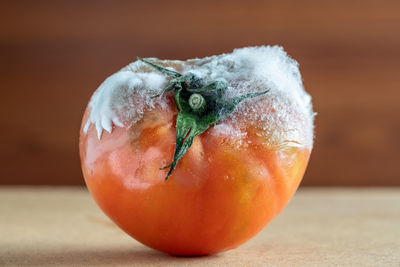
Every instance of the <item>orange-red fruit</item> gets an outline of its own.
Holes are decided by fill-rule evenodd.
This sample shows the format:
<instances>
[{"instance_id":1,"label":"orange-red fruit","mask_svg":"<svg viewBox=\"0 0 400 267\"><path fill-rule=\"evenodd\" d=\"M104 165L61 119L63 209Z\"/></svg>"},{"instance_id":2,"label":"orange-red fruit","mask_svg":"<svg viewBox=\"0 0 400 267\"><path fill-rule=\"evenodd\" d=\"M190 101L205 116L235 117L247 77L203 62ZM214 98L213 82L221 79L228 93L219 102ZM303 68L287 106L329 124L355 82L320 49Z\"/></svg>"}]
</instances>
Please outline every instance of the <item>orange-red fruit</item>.
<instances>
[{"instance_id":1,"label":"orange-red fruit","mask_svg":"<svg viewBox=\"0 0 400 267\"><path fill-rule=\"evenodd\" d=\"M243 130L248 134L240 140L210 134L211 128L196 138L193 145L179 162L169 179L164 181L167 170L159 170L163 166L169 164L172 159L175 146L175 128L176 110L171 100L171 105L166 109L157 108L145 112L143 118L131 127L114 127L112 133L104 132L99 141L94 125L90 125L87 133L80 132L80 154L83 172L87 186L101 209L123 230L141 243L158 250L175 255L206 255L232 249L245 242L262 230L266 224L280 212L295 192L303 176L310 154L310 149L288 145L274 146L257 127L249 123ZM81 125L86 124L90 111L88 107Z\"/></svg>"}]
</instances>

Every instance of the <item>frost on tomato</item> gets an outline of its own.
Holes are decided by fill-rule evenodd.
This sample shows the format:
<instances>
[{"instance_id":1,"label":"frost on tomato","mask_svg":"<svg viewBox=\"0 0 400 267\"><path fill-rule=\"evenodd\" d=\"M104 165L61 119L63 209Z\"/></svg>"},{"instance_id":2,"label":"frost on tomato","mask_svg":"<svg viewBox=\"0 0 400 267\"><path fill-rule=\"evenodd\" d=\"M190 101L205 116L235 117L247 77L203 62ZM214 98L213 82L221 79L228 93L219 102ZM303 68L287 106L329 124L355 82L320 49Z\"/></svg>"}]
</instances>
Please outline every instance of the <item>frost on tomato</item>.
<instances>
[{"instance_id":1,"label":"frost on tomato","mask_svg":"<svg viewBox=\"0 0 400 267\"><path fill-rule=\"evenodd\" d=\"M297 63L286 55L281 47L266 46L237 49L228 54L184 61L172 61L150 58L132 63L105 80L94 94L84 115L80 137L80 153L84 177L91 194L105 213L128 234L149 247L172 254L183 255L206 255L234 248L256 235L286 205L299 185L307 165L313 142L313 114L310 96L304 91ZM194 112L188 102L193 93L198 93L202 96L194 101L195 105L205 100L206 106ZM179 154L176 147L184 146L194 128L198 131L188 149ZM238 99L242 96L251 96L238 101L226 117L219 108L230 108L228 99ZM179 122L180 116L190 121ZM211 119L202 121L208 114ZM215 110L219 111L213 118ZM201 128L202 123L207 127Z\"/></svg>"}]
</instances>

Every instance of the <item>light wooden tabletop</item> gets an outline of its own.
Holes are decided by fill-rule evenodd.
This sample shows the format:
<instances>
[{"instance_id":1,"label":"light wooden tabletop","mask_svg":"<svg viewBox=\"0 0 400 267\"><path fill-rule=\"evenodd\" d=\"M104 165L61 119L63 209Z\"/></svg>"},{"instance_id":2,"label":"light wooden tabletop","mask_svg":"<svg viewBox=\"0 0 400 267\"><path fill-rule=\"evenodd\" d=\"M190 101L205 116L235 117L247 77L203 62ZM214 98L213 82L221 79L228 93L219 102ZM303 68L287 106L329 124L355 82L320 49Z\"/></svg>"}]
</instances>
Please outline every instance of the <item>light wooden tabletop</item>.
<instances>
[{"instance_id":1,"label":"light wooden tabletop","mask_svg":"<svg viewBox=\"0 0 400 267\"><path fill-rule=\"evenodd\" d=\"M359 266L400 266L400 189L330 189L312 188L300 189L285 210L258 235L249 242L234 250L213 256L188 258L174 257L150 249L135 241L119 229L101 212L85 189L66 187L0 187L0 266L12 265L47 266L62 265L85 266L89 265L170 266Z\"/></svg>"}]
</instances>

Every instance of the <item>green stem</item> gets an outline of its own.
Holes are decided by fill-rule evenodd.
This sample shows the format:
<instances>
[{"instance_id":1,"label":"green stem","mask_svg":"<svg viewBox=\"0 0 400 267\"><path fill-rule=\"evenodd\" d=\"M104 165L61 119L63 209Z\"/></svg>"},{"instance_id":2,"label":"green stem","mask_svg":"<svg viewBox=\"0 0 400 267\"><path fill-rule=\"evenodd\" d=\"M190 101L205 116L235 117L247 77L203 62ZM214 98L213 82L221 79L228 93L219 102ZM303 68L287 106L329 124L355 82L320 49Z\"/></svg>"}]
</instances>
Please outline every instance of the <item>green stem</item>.
<instances>
[{"instance_id":1,"label":"green stem","mask_svg":"<svg viewBox=\"0 0 400 267\"><path fill-rule=\"evenodd\" d=\"M138 59L166 75L172 78L161 92L158 96L166 92L174 90L174 96L175 104L178 110L178 115L176 121L176 141L175 150L172 163L160 169L170 168L165 178L167 180L178 163L178 162L185 154L193 143L195 137L201 134L214 125L226 119L236 108L238 104L244 100L260 96L267 93L268 91L259 92L242 95L231 98L224 97L224 93L228 86L226 82L219 80L206 84L193 73L189 72L183 75L179 73L162 67L143 59L139 58Z\"/></svg>"},{"instance_id":2,"label":"green stem","mask_svg":"<svg viewBox=\"0 0 400 267\"><path fill-rule=\"evenodd\" d=\"M206 102L204 98L201 94L195 93L191 95L189 99L189 104L192 110L197 113L199 114L205 111L206 107Z\"/></svg>"}]
</instances>

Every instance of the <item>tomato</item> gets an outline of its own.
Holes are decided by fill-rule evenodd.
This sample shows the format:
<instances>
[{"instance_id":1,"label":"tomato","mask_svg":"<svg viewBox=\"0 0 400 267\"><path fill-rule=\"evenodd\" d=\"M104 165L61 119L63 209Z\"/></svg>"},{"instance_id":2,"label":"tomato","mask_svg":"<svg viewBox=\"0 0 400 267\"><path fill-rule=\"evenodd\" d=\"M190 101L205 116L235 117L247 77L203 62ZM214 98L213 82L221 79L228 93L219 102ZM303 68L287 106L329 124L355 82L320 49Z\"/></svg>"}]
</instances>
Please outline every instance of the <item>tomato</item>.
<instances>
[{"instance_id":1,"label":"tomato","mask_svg":"<svg viewBox=\"0 0 400 267\"><path fill-rule=\"evenodd\" d=\"M177 164L168 180L164 179L168 170L159 168L169 164L174 153L176 138L176 120L178 113L172 93L166 93L167 106L145 110L141 119L133 125L113 126L111 133L103 132L100 140L94 124L90 125L85 133L83 129L90 115L91 107L87 108L83 119L79 145L82 168L86 184L98 205L120 228L140 242L152 248L174 255L205 255L233 249L251 238L264 228L266 224L278 214L288 202L296 190L304 174L309 158L311 150L308 146L294 146L288 142L274 145L261 127L239 114L234 119L230 117L223 122L227 125L235 125L235 121L242 121L240 130L247 134L239 139L234 136L215 134L216 126L211 127L195 138L192 145Z\"/></svg>"}]
</instances>

